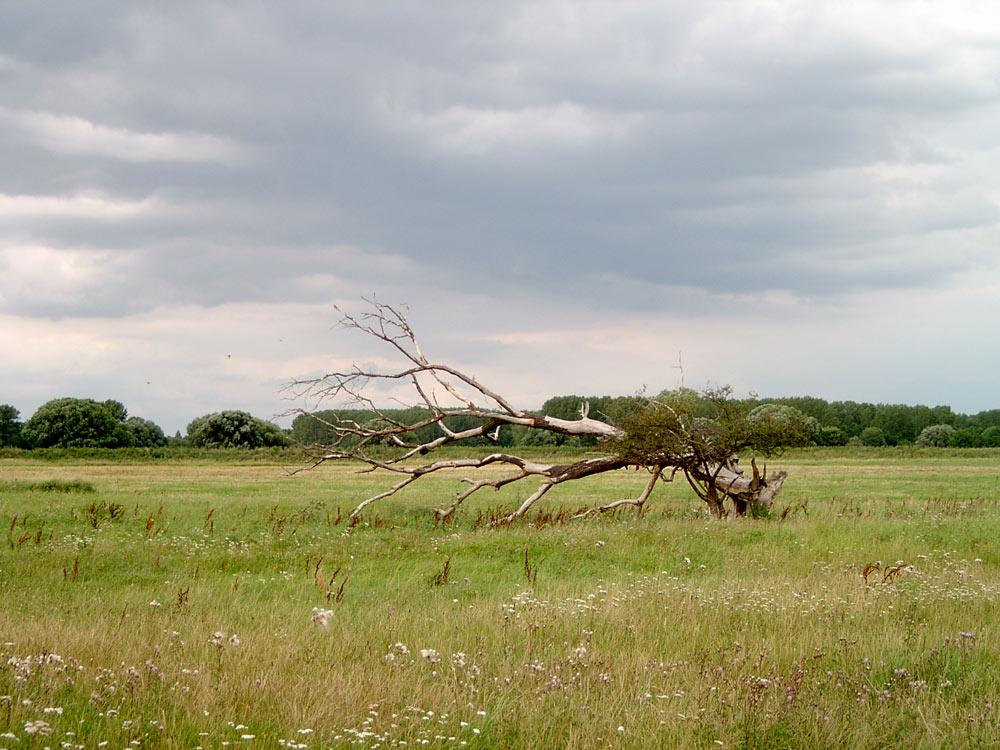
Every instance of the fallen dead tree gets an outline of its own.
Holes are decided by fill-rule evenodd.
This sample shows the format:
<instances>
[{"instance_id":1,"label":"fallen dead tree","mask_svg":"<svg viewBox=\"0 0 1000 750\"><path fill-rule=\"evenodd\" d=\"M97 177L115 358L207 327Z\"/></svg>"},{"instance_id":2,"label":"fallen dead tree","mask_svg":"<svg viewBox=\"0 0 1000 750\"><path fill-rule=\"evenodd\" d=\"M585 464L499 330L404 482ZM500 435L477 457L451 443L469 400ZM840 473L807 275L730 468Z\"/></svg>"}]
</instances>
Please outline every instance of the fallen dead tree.
<instances>
[{"instance_id":1,"label":"fallen dead tree","mask_svg":"<svg viewBox=\"0 0 1000 750\"><path fill-rule=\"evenodd\" d=\"M582 511L577 518L630 506L641 511L659 481L671 481L679 472L716 517L743 515L755 506L769 509L785 481L785 471L769 476L752 461L750 477L738 465L738 453L749 448L765 455L784 446L803 443L807 435L804 418L785 407L762 407L746 415L727 388L698 393L687 388L663 393L644 401L615 424L590 416L588 403L581 404L579 418L567 420L517 409L507 399L457 368L428 360L407 320L407 310L372 300L367 311L358 317L342 312L342 325L382 342L400 357L400 367L387 371L355 367L318 378L294 381L285 388L291 397L312 403L335 402L366 410L372 420L324 418L302 408L292 411L312 415L329 427L333 438L328 444L311 447L309 470L329 461L348 460L364 463L363 472L382 471L399 478L390 488L360 502L351 513L352 517L428 475L444 471L473 471L498 464L511 469L500 477L463 478L468 487L457 494L447 506L434 509L441 519L451 518L464 501L483 488L499 488L536 477L537 488L499 523L508 523L525 515L532 505L557 485L625 467L643 468L650 474L640 495ZM435 460L425 459L440 447L480 437L496 440L505 424L571 436L595 437L602 452L567 464L541 464L507 452L496 452L484 457ZM375 383L405 384L422 410L416 420L400 421L391 410L380 408L368 393ZM474 417L476 426L456 431L448 426L448 417ZM439 433L431 439L414 440L418 431L425 435L427 426L435 426ZM395 447L387 458L386 445Z\"/></svg>"}]
</instances>

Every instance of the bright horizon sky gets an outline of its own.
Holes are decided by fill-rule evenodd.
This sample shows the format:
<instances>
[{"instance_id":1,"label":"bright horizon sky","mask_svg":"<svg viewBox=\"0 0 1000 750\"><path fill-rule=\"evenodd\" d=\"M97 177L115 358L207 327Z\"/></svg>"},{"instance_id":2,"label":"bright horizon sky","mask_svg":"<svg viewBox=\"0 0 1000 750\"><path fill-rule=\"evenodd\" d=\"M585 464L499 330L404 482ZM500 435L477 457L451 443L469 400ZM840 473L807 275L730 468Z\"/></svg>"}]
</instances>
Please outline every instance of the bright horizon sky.
<instances>
[{"instance_id":1,"label":"bright horizon sky","mask_svg":"<svg viewBox=\"0 0 1000 750\"><path fill-rule=\"evenodd\" d=\"M974 2L745 2L263 3L0 2L0 348L0 399L28 418L39 405L56 397L112 398L173 434L201 414L233 407L268 419L296 405L282 400L281 384L358 363L391 366L367 341L337 328L335 304L359 313L362 295L406 305L428 356L468 370L521 407L535 408L551 395L627 394L679 385L698 387L728 383L742 394L950 406L965 414L1000 407L995 374L1000 370L1000 6Z\"/></svg>"}]
</instances>

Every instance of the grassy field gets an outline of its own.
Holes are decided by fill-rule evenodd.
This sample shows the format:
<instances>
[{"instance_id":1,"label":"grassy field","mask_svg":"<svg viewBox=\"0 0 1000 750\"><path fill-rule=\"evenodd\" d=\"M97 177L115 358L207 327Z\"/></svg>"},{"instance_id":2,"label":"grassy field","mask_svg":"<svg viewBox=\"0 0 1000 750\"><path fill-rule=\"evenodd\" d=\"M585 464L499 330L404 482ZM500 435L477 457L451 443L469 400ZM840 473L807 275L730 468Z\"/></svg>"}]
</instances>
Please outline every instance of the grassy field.
<instances>
[{"instance_id":1,"label":"grassy field","mask_svg":"<svg viewBox=\"0 0 1000 750\"><path fill-rule=\"evenodd\" d=\"M770 519L713 522L681 482L662 486L645 514L569 522L567 511L639 493L645 475L623 472L555 488L523 524L491 530L486 519L529 494L529 485L470 499L455 522L440 528L429 509L455 494L460 476L429 478L380 505L353 527L345 516L358 501L389 486L389 479L334 465L289 478L280 457L239 463L202 460L115 463L92 459L0 458L0 520L6 539L0 552L0 748L259 748L390 747L555 748L968 748L1000 745L1000 642L996 623L1000 598L1000 452L813 451L789 454L777 462L791 473Z\"/></svg>"}]
</instances>

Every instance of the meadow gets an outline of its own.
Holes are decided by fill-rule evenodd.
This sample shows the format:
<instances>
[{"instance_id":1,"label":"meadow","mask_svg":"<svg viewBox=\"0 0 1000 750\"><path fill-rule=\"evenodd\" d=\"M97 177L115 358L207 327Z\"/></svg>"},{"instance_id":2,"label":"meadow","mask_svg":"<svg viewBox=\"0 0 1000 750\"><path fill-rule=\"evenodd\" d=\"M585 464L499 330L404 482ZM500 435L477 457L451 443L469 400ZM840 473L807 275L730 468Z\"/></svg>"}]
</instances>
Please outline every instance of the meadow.
<instances>
[{"instance_id":1,"label":"meadow","mask_svg":"<svg viewBox=\"0 0 1000 750\"><path fill-rule=\"evenodd\" d=\"M26 455L0 459L0 523L6 536L0 552L0 748L650 748L968 748L1000 745L997 603L1000 599L1000 451L809 450L789 453L776 462L791 474L769 518L713 521L681 480L660 486L646 510L572 522L573 510L639 493L646 475L625 471L555 488L522 523L493 529L488 522L534 489L516 486L470 499L453 522L440 526L429 509L455 495L461 474L430 477L372 508L358 524L346 518L353 505L391 484L391 479L337 464L293 476L294 454L271 454L263 459L122 461L67 457L49 461Z\"/></svg>"}]
</instances>

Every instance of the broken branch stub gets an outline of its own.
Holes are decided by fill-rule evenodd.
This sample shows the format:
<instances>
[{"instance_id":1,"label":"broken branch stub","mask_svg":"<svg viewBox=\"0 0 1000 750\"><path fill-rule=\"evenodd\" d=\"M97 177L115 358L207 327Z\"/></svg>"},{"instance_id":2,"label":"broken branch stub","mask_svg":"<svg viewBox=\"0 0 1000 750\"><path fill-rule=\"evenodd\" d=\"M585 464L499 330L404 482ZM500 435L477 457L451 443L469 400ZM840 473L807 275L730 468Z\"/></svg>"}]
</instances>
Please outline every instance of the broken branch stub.
<instances>
[{"instance_id":1,"label":"broken branch stub","mask_svg":"<svg viewBox=\"0 0 1000 750\"><path fill-rule=\"evenodd\" d=\"M462 481L469 486L458 493L449 505L434 510L440 518L451 518L464 501L485 487L496 488L537 477L537 488L500 523L508 523L524 516L535 502L556 485L627 467L646 468L651 474L638 498L624 499L580 513L577 518L630 505L641 511L658 481L671 481L679 470L716 516L725 516L725 501L730 500L730 513L741 514L753 503L769 507L782 487L784 472L768 480L755 470L753 478L745 478L734 460L736 451L751 444L726 438L743 433L724 419L704 421L691 408L693 391L678 391L684 397L669 404L653 400L617 425L590 416L588 403L581 404L579 419L562 419L518 409L503 396L457 368L426 358L407 319L407 310L370 299L368 311L358 317L341 312L341 325L380 341L401 357L400 367L386 372L357 366L313 379L295 380L285 387L290 397L315 404L330 402L353 406L352 417L316 416L315 410L295 409L289 413L306 414L323 422L332 438L327 444L307 449L312 462L298 471L311 469L329 461L346 460L363 463L362 472L379 471L398 475L398 481L389 488L360 502L350 514L353 519L377 501L394 495L425 476L451 470L472 471L494 465L510 467L509 473L483 478L464 477ZM540 464L505 451L483 457L425 461L425 457L444 446L478 437L496 442L505 424L573 437L590 436L606 451L565 464ZM407 410L380 408L368 393L373 385L405 386L412 400ZM455 429L446 420L460 418L473 425ZM388 458L386 445L395 447Z\"/></svg>"}]
</instances>

